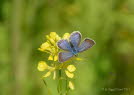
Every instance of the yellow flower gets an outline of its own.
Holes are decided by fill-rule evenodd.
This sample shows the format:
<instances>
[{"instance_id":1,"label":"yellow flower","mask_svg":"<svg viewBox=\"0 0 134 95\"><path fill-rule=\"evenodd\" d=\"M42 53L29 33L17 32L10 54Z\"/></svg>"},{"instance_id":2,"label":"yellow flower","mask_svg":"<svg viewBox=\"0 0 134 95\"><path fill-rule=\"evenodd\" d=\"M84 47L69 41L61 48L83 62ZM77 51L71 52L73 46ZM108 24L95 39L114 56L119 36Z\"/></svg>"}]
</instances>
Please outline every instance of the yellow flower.
<instances>
[{"instance_id":1,"label":"yellow flower","mask_svg":"<svg viewBox=\"0 0 134 95\"><path fill-rule=\"evenodd\" d=\"M72 90L76 89L74 88L74 84L70 81L69 82L69 88Z\"/></svg>"},{"instance_id":2,"label":"yellow flower","mask_svg":"<svg viewBox=\"0 0 134 95\"><path fill-rule=\"evenodd\" d=\"M49 71L53 72L53 70L54 72L56 68L54 67L49 67L49 69L48 67Z\"/></svg>"},{"instance_id":3,"label":"yellow flower","mask_svg":"<svg viewBox=\"0 0 134 95\"><path fill-rule=\"evenodd\" d=\"M53 38L53 36L55 40L57 34L55 33L57 32L50 32L50 37Z\"/></svg>"},{"instance_id":4,"label":"yellow flower","mask_svg":"<svg viewBox=\"0 0 134 95\"><path fill-rule=\"evenodd\" d=\"M48 60L53 60L53 56L51 54L48 58Z\"/></svg>"},{"instance_id":5,"label":"yellow flower","mask_svg":"<svg viewBox=\"0 0 134 95\"><path fill-rule=\"evenodd\" d=\"M52 43L50 44L56 45L56 42L61 39L56 33L57 32L50 32L50 35L47 35L46 38Z\"/></svg>"},{"instance_id":6,"label":"yellow flower","mask_svg":"<svg viewBox=\"0 0 134 95\"><path fill-rule=\"evenodd\" d=\"M45 74L43 76L44 78L49 77L53 71L55 73L53 77L54 80L56 78L56 74L55 67L48 66L46 63L47 62L41 61L38 63L38 65L37 69L40 71L50 70Z\"/></svg>"},{"instance_id":7,"label":"yellow flower","mask_svg":"<svg viewBox=\"0 0 134 95\"><path fill-rule=\"evenodd\" d=\"M65 71L66 75L70 78L73 78L74 76L74 74L66 70Z\"/></svg>"},{"instance_id":8,"label":"yellow flower","mask_svg":"<svg viewBox=\"0 0 134 95\"><path fill-rule=\"evenodd\" d=\"M43 43L39 49L41 51L49 50L50 44L48 42L44 42L46 43Z\"/></svg>"},{"instance_id":9,"label":"yellow flower","mask_svg":"<svg viewBox=\"0 0 134 95\"><path fill-rule=\"evenodd\" d=\"M40 46L39 50L45 52L49 53L51 55L48 57L48 61L49 60L57 61L58 59L57 55L58 57L59 48L57 46L57 40L58 42L61 38L55 33L57 32L50 32L50 34L48 35L46 35L47 41Z\"/></svg>"},{"instance_id":10,"label":"yellow flower","mask_svg":"<svg viewBox=\"0 0 134 95\"><path fill-rule=\"evenodd\" d=\"M58 61L56 60L58 60L58 55L52 56L54 55L50 55L48 58L48 60Z\"/></svg>"},{"instance_id":11,"label":"yellow flower","mask_svg":"<svg viewBox=\"0 0 134 95\"><path fill-rule=\"evenodd\" d=\"M55 55L54 57L54 61L57 61L58 59L58 55Z\"/></svg>"},{"instance_id":12,"label":"yellow flower","mask_svg":"<svg viewBox=\"0 0 134 95\"><path fill-rule=\"evenodd\" d=\"M50 35L50 37L54 39L54 40L58 40L57 41L61 39L61 37L60 37L55 33L57 32L51 32Z\"/></svg>"},{"instance_id":13,"label":"yellow flower","mask_svg":"<svg viewBox=\"0 0 134 95\"><path fill-rule=\"evenodd\" d=\"M43 76L43 77L47 77L51 75L51 72L55 72L55 67L48 66L45 61L40 61L38 64L37 70L38 69L40 71L50 70L44 75ZM54 77L56 77L55 75Z\"/></svg>"},{"instance_id":14,"label":"yellow flower","mask_svg":"<svg viewBox=\"0 0 134 95\"><path fill-rule=\"evenodd\" d=\"M46 36L47 41L41 45L39 49L38 50L49 53L50 54L48 58L48 60L57 61L58 59L59 47L58 49L57 42L62 38L60 37L59 36L56 32L51 32L49 33L51 34L47 35ZM63 39L68 39L70 35L69 33L65 33L63 37Z\"/></svg>"},{"instance_id":15,"label":"yellow flower","mask_svg":"<svg viewBox=\"0 0 134 95\"><path fill-rule=\"evenodd\" d=\"M77 68L73 65L69 65L67 68L69 72L74 72L76 69Z\"/></svg>"},{"instance_id":16,"label":"yellow flower","mask_svg":"<svg viewBox=\"0 0 134 95\"><path fill-rule=\"evenodd\" d=\"M49 72L48 72L42 77L46 77L45 78L50 76L51 74L50 70Z\"/></svg>"},{"instance_id":17,"label":"yellow flower","mask_svg":"<svg viewBox=\"0 0 134 95\"><path fill-rule=\"evenodd\" d=\"M65 33L63 36L63 39L69 39L70 35L69 33Z\"/></svg>"},{"instance_id":18,"label":"yellow flower","mask_svg":"<svg viewBox=\"0 0 134 95\"><path fill-rule=\"evenodd\" d=\"M44 70L48 69L49 66L45 63L47 62L41 61L38 63L38 65L37 69L40 71L44 71Z\"/></svg>"}]
</instances>

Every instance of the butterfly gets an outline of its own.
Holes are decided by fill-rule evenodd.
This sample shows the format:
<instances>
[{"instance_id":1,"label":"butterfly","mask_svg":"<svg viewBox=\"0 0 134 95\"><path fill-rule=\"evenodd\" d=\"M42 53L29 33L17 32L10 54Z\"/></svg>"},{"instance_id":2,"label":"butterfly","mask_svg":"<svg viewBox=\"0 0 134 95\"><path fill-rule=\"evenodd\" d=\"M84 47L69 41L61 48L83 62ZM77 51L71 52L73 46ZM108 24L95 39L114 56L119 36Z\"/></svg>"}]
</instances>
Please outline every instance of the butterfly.
<instances>
[{"instance_id":1,"label":"butterfly","mask_svg":"<svg viewBox=\"0 0 134 95\"><path fill-rule=\"evenodd\" d=\"M79 31L75 31L73 32L72 32L69 38L69 40L65 39L60 40L57 42L57 46L61 49L65 51L66 52L60 52L58 55L58 59L60 63L62 63L68 60L74 56L75 56L79 55L77 54L84 51L92 47L95 43L95 41L91 39L87 38L83 39L85 40L81 42L82 36L80 32Z\"/></svg>"}]
</instances>

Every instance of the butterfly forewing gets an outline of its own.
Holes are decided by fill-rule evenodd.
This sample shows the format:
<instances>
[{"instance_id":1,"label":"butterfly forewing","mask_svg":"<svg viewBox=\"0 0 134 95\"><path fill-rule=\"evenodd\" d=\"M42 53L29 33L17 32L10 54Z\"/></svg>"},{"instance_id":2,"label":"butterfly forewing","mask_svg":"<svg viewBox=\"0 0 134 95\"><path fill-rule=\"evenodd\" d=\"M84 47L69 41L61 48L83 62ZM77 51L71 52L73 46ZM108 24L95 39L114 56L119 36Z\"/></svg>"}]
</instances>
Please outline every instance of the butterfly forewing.
<instances>
[{"instance_id":1,"label":"butterfly forewing","mask_svg":"<svg viewBox=\"0 0 134 95\"><path fill-rule=\"evenodd\" d=\"M64 50L67 51L71 51L71 48L69 42L66 40L61 40L57 42L57 44L59 48Z\"/></svg>"},{"instance_id":2,"label":"butterfly forewing","mask_svg":"<svg viewBox=\"0 0 134 95\"><path fill-rule=\"evenodd\" d=\"M86 38L81 44L78 48L78 52L81 52L86 50L92 47L95 43L95 41L90 39Z\"/></svg>"},{"instance_id":3,"label":"butterfly forewing","mask_svg":"<svg viewBox=\"0 0 134 95\"><path fill-rule=\"evenodd\" d=\"M81 33L76 31L77 32L73 32L70 36L70 42L76 49L79 45L80 43L82 36L81 38Z\"/></svg>"},{"instance_id":4,"label":"butterfly forewing","mask_svg":"<svg viewBox=\"0 0 134 95\"><path fill-rule=\"evenodd\" d=\"M66 61L72 57L73 57L73 56L72 52L60 52L59 55L59 62L61 62L61 63Z\"/></svg>"}]
</instances>

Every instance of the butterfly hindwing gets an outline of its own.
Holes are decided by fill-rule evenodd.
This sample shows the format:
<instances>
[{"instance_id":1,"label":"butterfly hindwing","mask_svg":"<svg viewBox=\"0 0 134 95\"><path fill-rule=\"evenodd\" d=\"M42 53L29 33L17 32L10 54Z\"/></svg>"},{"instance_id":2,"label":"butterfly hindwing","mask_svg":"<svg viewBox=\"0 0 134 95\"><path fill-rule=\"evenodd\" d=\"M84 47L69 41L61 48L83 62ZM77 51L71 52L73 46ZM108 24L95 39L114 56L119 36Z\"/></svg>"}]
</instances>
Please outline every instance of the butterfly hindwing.
<instances>
[{"instance_id":1,"label":"butterfly hindwing","mask_svg":"<svg viewBox=\"0 0 134 95\"><path fill-rule=\"evenodd\" d=\"M70 42L76 49L78 47L81 41L81 37L82 39L81 34L81 33L77 31L76 31L72 33L71 32L70 38Z\"/></svg>"},{"instance_id":2,"label":"butterfly hindwing","mask_svg":"<svg viewBox=\"0 0 134 95\"><path fill-rule=\"evenodd\" d=\"M61 62L61 63L66 61L72 57L73 57L73 56L72 52L60 52L59 55L59 62Z\"/></svg>"},{"instance_id":3,"label":"butterfly hindwing","mask_svg":"<svg viewBox=\"0 0 134 95\"><path fill-rule=\"evenodd\" d=\"M71 48L69 42L66 40L61 40L57 42L57 44L59 48L64 50L67 51L72 51L70 50Z\"/></svg>"},{"instance_id":4,"label":"butterfly hindwing","mask_svg":"<svg viewBox=\"0 0 134 95\"><path fill-rule=\"evenodd\" d=\"M81 44L78 48L78 52L81 52L86 50L92 47L95 43L95 41L88 38L86 38Z\"/></svg>"}]
</instances>

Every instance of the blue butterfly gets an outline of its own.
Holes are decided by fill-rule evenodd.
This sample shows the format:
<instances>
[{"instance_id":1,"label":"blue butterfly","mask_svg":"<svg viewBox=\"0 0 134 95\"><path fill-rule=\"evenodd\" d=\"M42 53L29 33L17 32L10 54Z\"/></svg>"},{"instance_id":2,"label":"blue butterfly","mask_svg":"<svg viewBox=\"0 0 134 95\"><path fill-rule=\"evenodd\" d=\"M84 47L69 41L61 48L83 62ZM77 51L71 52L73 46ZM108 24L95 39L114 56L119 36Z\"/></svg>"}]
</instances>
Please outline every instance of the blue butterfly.
<instances>
[{"instance_id":1,"label":"blue butterfly","mask_svg":"<svg viewBox=\"0 0 134 95\"><path fill-rule=\"evenodd\" d=\"M63 50L67 52L60 52L58 56L59 62L61 63L66 61L74 56L75 56L79 55L77 54L84 51L92 47L95 43L95 41L88 38L85 38L83 42L80 44L82 37L81 33L78 31L73 31L75 32L71 33L69 40L68 42L68 40L64 40L64 39L58 41L57 44L58 47Z\"/></svg>"}]
</instances>

